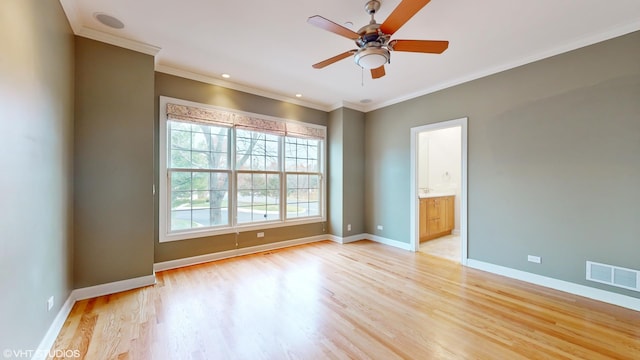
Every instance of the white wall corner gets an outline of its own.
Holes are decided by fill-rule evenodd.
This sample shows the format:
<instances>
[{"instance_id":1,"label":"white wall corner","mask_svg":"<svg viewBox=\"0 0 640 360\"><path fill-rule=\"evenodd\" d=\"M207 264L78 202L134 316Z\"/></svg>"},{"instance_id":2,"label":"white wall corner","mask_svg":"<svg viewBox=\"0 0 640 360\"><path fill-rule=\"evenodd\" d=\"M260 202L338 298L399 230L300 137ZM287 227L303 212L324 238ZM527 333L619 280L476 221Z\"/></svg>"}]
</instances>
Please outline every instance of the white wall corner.
<instances>
[{"instance_id":1,"label":"white wall corner","mask_svg":"<svg viewBox=\"0 0 640 360\"><path fill-rule=\"evenodd\" d=\"M637 311L640 311L640 299L633 297L566 281L552 278L519 270L501 266L472 259L468 259L467 266L476 269L538 285L591 299Z\"/></svg>"}]
</instances>

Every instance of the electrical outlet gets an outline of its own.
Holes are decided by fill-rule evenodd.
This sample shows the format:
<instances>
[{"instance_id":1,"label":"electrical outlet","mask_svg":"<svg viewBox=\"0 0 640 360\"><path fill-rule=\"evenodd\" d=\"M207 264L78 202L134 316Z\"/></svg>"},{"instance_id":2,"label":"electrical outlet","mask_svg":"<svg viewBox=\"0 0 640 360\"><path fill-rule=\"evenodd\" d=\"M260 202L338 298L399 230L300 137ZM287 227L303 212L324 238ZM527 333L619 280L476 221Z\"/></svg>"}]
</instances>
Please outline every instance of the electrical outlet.
<instances>
[{"instance_id":1,"label":"electrical outlet","mask_svg":"<svg viewBox=\"0 0 640 360\"><path fill-rule=\"evenodd\" d=\"M347 227L347 231L351 231L351 224L348 224Z\"/></svg>"},{"instance_id":2,"label":"electrical outlet","mask_svg":"<svg viewBox=\"0 0 640 360\"><path fill-rule=\"evenodd\" d=\"M264 236L264 232L258 232L257 235L258 238L263 238Z\"/></svg>"},{"instance_id":3,"label":"electrical outlet","mask_svg":"<svg viewBox=\"0 0 640 360\"><path fill-rule=\"evenodd\" d=\"M54 296L50 296L48 300L47 301L47 311L51 311L54 305Z\"/></svg>"},{"instance_id":4,"label":"electrical outlet","mask_svg":"<svg viewBox=\"0 0 640 360\"><path fill-rule=\"evenodd\" d=\"M528 260L529 262L538 263L538 264L541 263L541 257L532 255L528 255Z\"/></svg>"},{"instance_id":5,"label":"electrical outlet","mask_svg":"<svg viewBox=\"0 0 640 360\"><path fill-rule=\"evenodd\" d=\"M383 226L381 225L377 225L377 229L379 230L383 230Z\"/></svg>"}]
</instances>

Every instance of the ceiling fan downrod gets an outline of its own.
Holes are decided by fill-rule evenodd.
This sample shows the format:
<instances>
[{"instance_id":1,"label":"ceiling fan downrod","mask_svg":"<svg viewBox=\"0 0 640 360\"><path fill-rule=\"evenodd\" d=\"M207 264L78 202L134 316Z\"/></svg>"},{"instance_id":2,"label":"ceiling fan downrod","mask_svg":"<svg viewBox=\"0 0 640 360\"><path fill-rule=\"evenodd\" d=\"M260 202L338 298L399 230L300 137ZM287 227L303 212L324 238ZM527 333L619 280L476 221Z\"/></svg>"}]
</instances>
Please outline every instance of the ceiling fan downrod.
<instances>
[{"instance_id":1,"label":"ceiling fan downrod","mask_svg":"<svg viewBox=\"0 0 640 360\"><path fill-rule=\"evenodd\" d=\"M377 0L369 0L365 5L365 10L367 14L371 15L371 23L375 23L374 16L380 8L380 2Z\"/></svg>"}]
</instances>

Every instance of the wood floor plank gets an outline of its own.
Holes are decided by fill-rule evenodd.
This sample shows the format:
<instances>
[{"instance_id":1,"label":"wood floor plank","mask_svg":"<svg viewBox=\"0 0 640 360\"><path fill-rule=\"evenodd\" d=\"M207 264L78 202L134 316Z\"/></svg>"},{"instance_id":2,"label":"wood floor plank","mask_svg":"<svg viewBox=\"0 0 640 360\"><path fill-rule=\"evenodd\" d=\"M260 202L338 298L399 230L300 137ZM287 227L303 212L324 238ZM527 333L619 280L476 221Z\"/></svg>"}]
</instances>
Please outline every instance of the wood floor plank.
<instances>
[{"instance_id":1,"label":"wood floor plank","mask_svg":"<svg viewBox=\"0 0 640 360\"><path fill-rule=\"evenodd\" d=\"M156 273L157 285L76 302L54 345L54 350L78 350L85 359L544 359L640 359L640 313L611 305L464 267L457 263L422 253L413 253L366 241L342 245L326 241Z\"/></svg>"}]
</instances>

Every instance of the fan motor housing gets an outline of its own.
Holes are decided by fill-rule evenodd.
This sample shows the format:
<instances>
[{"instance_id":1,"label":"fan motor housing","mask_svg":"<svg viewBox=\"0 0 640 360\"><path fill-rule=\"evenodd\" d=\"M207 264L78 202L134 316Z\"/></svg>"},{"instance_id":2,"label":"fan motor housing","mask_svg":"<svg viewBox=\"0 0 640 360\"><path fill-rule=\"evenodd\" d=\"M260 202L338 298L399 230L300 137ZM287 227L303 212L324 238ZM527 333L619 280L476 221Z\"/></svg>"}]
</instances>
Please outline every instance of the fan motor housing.
<instances>
[{"instance_id":1,"label":"fan motor housing","mask_svg":"<svg viewBox=\"0 0 640 360\"><path fill-rule=\"evenodd\" d=\"M357 47L362 47L369 43L376 42L383 44L387 41L389 37L379 31L380 25L381 24L373 23L364 26L357 31L360 36L356 41Z\"/></svg>"}]
</instances>

